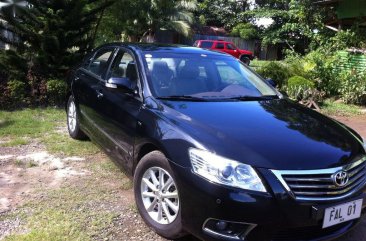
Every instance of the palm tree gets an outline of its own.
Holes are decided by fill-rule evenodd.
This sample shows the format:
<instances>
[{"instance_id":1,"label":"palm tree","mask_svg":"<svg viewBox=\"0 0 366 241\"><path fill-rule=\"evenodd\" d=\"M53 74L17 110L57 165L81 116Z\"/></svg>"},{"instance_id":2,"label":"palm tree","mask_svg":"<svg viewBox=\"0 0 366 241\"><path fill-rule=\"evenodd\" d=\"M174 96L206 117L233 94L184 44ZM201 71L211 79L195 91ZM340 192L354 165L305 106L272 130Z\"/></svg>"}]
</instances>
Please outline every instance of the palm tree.
<instances>
[{"instance_id":1,"label":"palm tree","mask_svg":"<svg viewBox=\"0 0 366 241\"><path fill-rule=\"evenodd\" d=\"M143 35L143 37L149 34L149 39L153 40L157 30L171 30L183 35L184 36L189 36L191 30L190 25L193 21L193 10L195 10L197 5L196 0L148 0L148 8L146 12L146 21L148 29Z\"/></svg>"}]
</instances>

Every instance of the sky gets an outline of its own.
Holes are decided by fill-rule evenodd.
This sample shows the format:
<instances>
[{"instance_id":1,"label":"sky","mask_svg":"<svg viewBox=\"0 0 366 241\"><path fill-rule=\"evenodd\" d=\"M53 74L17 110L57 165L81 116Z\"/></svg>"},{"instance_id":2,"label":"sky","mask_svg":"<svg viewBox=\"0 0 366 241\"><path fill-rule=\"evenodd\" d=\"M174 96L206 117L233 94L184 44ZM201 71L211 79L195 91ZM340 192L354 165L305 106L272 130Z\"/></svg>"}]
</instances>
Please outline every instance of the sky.
<instances>
[{"instance_id":1,"label":"sky","mask_svg":"<svg viewBox=\"0 0 366 241\"><path fill-rule=\"evenodd\" d=\"M262 26L266 28L267 27L273 23L273 19L269 18L258 18L257 20L256 18L255 24L258 26ZM251 6L250 8L251 10L254 9L255 5L255 0L249 0L250 4L251 2Z\"/></svg>"}]
</instances>

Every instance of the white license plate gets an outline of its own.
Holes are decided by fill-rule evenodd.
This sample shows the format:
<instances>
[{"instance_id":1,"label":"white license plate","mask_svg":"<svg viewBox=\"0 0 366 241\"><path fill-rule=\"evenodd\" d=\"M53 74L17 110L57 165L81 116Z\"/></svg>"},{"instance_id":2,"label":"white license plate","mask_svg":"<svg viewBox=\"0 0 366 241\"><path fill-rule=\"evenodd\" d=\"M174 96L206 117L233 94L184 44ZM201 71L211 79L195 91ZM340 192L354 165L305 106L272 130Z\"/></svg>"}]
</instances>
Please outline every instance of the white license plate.
<instances>
[{"instance_id":1,"label":"white license plate","mask_svg":"<svg viewBox=\"0 0 366 241\"><path fill-rule=\"evenodd\" d=\"M363 199L357 200L343 204L325 209L325 212L323 224L323 228L325 228L341 223L351 220L359 218L361 215L362 208L362 204L363 200L361 200Z\"/></svg>"}]
</instances>

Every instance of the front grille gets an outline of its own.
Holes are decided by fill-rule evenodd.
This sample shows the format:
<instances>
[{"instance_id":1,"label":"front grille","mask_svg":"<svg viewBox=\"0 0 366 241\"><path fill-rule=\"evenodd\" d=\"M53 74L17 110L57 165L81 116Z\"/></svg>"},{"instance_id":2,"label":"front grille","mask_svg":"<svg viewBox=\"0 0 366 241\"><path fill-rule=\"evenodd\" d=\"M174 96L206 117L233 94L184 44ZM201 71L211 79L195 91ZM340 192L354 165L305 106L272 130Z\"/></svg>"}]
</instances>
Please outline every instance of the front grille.
<instances>
[{"instance_id":1,"label":"front grille","mask_svg":"<svg viewBox=\"0 0 366 241\"><path fill-rule=\"evenodd\" d=\"M291 171L290 170L284 171L272 170L272 171L280 181L285 188L286 188L290 195L299 200L334 200L346 197L357 191L365 185L366 181L366 157L351 164L345 166L327 169L313 170L307 170L301 171L297 170ZM335 179L335 175L340 172L343 172L347 174L347 182L337 186Z\"/></svg>"}]
</instances>

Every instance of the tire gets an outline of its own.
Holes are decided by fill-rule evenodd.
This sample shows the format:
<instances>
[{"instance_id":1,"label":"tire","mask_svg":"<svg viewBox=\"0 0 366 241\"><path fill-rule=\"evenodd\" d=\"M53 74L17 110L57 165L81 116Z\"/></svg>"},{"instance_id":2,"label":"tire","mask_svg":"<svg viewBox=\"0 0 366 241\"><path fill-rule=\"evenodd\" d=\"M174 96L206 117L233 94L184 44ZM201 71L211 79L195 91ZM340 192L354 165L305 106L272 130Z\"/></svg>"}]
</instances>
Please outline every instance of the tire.
<instances>
[{"instance_id":1,"label":"tire","mask_svg":"<svg viewBox=\"0 0 366 241\"><path fill-rule=\"evenodd\" d=\"M134 191L137 208L145 223L150 227L158 234L168 239L177 239L187 235L183 230L181 219L181 206L178 189L174 176L167 159L160 151L153 151L144 156L138 164L135 171L134 178ZM164 180L163 188L159 187L160 179ZM173 182L165 187L164 184L166 184L171 181ZM162 195L170 195L170 198L167 198ZM148 180L149 184L142 180ZM156 179L152 179L154 175ZM159 213L161 214L159 221ZM151 188L154 187L155 191ZM144 197L142 193L145 193Z\"/></svg>"},{"instance_id":2,"label":"tire","mask_svg":"<svg viewBox=\"0 0 366 241\"><path fill-rule=\"evenodd\" d=\"M67 124L69 135L74 139L80 140L84 140L88 138L87 137L84 132L80 129L79 114L73 97L71 96L70 96L67 103Z\"/></svg>"},{"instance_id":3,"label":"tire","mask_svg":"<svg viewBox=\"0 0 366 241\"><path fill-rule=\"evenodd\" d=\"M246 56L241 56L240 58L240 62L241 61L245 64L249 66L251 61L250 62L250 58Z\"/></svg>"}]
</instances>

